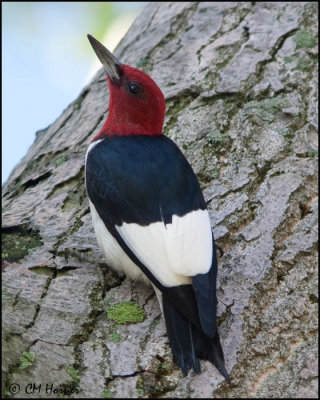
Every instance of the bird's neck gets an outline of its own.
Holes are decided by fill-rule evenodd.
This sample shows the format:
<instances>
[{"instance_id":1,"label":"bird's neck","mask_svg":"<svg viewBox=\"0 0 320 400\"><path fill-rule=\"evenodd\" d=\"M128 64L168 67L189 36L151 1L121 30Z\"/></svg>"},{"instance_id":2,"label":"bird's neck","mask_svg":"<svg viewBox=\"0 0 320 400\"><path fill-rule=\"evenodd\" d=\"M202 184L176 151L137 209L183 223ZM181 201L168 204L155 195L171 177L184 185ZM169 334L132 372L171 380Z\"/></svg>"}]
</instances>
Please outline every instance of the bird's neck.
<instances>
[{"instance_id":1,"label":"bird's neck","mask_svg":"<svg viewBox=\"0 0 320 400\"><path fill-rule=\"evenodd\" d=\"M99 133L95 136L93 140L100 139L104 137L115 136L146 135L151 136L157 136L162 134L163 118L157 118L152 115L148 115L138 109L131 113L129 109L124 108L120 111L118 111L114 108L110 108L108 117L101 129Z\"/></svg>"}]
</instances>

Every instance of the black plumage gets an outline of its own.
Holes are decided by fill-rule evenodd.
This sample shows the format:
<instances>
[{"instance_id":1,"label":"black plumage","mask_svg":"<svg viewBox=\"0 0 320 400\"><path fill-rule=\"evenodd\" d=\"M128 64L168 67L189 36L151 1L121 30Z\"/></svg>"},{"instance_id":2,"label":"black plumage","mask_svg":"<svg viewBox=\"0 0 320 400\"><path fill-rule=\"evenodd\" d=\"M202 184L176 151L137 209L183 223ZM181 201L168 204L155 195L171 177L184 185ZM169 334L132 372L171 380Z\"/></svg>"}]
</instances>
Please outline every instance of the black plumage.
<instances>
[{"instance_id":1,"label":"black plumage","mask_svg":"<svg viewBox=\"0 0 320 400\"><path fill-rule=\"evenodd\" d=\"M192 276L192 284L184 284L176 286L166 286L159 281L126 243L115 227L132 223L147 227L153 223L163 221L164 224L170 224L174 215L181 217L193 211L206 209L205 202L197 179L190 165L180 150L168 137L161 135L155 137L139 136L119 136L105 137L88 152L86 164L86 182L88 195L107 229L127 255L163 294L163 310L174 360L185 375L191 367L197 373L201 371L199 359L208 360L215 365L225 378L229 380L224 364L223 354L216 326L216 286L217 264L213 236L212 241L213 251L211 269L206 273Z\"/></svg>"}]
</instances>

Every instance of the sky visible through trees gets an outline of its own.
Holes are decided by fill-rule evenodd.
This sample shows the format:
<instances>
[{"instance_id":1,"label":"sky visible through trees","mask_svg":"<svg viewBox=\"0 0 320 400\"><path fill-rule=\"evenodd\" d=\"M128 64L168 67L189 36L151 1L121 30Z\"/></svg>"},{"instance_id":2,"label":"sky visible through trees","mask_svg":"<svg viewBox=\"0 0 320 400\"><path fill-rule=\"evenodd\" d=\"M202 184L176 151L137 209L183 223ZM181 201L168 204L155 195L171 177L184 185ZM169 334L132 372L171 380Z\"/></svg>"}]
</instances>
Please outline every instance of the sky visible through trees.
<instances>
[{"instance_id":1,"label":"sky visible through trees","mask_svg":"<svg viewBox=\"0 0 320 400\"><path fill-rule=\"evenodd\" d=\"M100 65L87 39L86 33L90 33L105 44L112 51L125 33L134 19L145 6L146 2L3 2L2 7L2 80L3 84L2 101L2 184L5 182L13 168L26 153L34 140L36 131L45 128L55 120L61 113L78 95L82 89L91 79Z\"/></svg>"}]
</instances>

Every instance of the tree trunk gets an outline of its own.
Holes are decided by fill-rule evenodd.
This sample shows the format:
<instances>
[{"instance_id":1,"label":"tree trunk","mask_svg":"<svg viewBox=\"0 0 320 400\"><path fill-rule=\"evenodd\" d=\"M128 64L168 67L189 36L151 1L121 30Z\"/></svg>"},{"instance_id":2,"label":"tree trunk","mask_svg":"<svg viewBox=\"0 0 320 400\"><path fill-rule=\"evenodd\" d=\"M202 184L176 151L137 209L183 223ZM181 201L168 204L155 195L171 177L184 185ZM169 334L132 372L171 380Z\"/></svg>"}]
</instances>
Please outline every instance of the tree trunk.
<instances>
[{"instance_id":1,"label":"tree trunk","mask_svg":"<svg viewBox=\"0 0 320 400\"><path fill-rule=\"evenodd\" d=\"M185 379L173 363L164 324L156 298L151 289L112 272L102 261L93 230L84 181L84 159L88 143L98 132L106 118L108 109L108 89L102 69L54 124L37 133L35 141L24 158L15 168L3 189L3 343L4 395L9 396L10 390L17 397L57 397L73 392L70 397L302 397L317 397L317 69L317 3L313 2L181 2L161 3L151 2L136 20L115 52L117 58L148 73L164 92L167 108L164 132L177 143L193 167L200 181L208 207L217 244L222 250L219 259L218 286L219 332L232 382L229 386L210 363L202 362L202 374L196 375L192 372ZM147 313L142 322L122 324L111 319L110 306L129 301L138 304ZM106 289L106 297L102 297L102 278Z\"/></svg>"}]
</instances>

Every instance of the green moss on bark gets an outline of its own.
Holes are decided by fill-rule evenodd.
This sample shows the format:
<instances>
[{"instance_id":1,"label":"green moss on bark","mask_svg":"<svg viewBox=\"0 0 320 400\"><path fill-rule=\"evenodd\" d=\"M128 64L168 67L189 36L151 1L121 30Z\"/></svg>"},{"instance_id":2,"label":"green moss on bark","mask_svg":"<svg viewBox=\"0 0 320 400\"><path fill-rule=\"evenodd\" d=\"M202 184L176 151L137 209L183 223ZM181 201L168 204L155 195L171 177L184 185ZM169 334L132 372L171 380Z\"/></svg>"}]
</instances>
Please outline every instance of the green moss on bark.
<instances>
[{"instance_id":1,"label":"green moss on bark","mask_svg":"<svg viewBox=\"0 0 320 400\"><path fill-rule=\"evenodd\" d=\"M142 307L135 303L131 302L122 302L118 304L113 306L112 306L107 309L107 315L109 319L113 320L119 324L130 323L135 323L140 322L144 320L146 314Z\"/></svg>"},{"instance_id":2,"label":"green moss on bark","mask_svg":"<svg viewBox=\"0 0 320 400\"><path fill-rule=\"evenodd\" d=\"M30 232L24 231L15 231L17 232L3 233L2 236L2 258L9 260L17 260L22 258L34 251L38 247L42 245L42 243L39 238L37 234L31 231Z\"/></svg>"}]
</instances>

